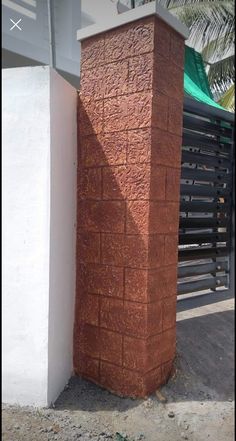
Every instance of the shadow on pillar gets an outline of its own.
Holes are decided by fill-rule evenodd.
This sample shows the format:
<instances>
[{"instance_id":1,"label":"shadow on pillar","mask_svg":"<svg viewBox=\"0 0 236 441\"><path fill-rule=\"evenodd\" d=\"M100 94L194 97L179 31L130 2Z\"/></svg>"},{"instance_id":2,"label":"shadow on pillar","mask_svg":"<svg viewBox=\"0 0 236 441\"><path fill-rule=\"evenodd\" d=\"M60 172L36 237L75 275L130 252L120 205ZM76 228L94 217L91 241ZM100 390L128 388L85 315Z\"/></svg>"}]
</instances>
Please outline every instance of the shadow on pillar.
<instances>
[{"instance_id":1,"label":"shadow on pillar","mask_svg":"<svg viewBox=\"0 0 236 441\"><path fill-rule=\"evenodd\" d=\"M77 279L74 336L74 372L120 396L145 397L167 381L170 375L175 355L176 333L177 242L176 225L170 226L178 221L178 207L174 207L175 216L172 220L167 217L173 215L173 210L168 210L165 199L166 191L166 168L157 165L150 154L141 162L134 145L131 149L130 136L137 135L133 142L145 143L150 152L153 147L153 136L152 128L148 127L134 131L121 130L111 133L104 132L103 101L93 101L80 97L78 101L78 195L77 252ZM158 228L166 222L168 228Z\"/></svg>"}]
</instances>

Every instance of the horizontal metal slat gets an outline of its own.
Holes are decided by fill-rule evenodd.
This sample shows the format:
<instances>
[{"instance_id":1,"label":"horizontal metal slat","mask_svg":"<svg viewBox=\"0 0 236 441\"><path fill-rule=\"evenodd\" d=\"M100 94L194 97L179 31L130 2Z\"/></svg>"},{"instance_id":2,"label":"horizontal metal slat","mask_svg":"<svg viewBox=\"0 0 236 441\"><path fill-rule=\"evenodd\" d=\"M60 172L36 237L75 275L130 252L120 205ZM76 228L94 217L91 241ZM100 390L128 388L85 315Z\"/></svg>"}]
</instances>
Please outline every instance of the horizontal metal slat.
<instances>
[{"instance_id":1,"label":"horizontal metal slat","mask_svg":"<svg viewBox=\"0 0 236 441\"><path fill-rule=\"evenodd\" d=\"M193 130L195 130L206 133L206 132L219 136L223 136L231 138L232 136L232 131L230 128L226 128L214 123L207 121L202 120L204 119L193 117L195 116L184 115L183 123L184 127Z\"/></svg>"},{"instance_id":2,"label":"horizontal metal slat","mask_svg":"<svg viewBox=\"0 0 236 441\"><path fill-rule=\"evenodd\" d=\"M190 244L199 244L208 243L225 242L229 241L230 238L229 233L208 233L192 234L184 233L179 235L179 245Z\"/></svg>"},{"instance_id":3,"label":"horizontal metal slat","mask_svg":"<svg viewBox=\"0 0 236 441\"><path fill-rule=\"evenodd\" d=\"M225 110L217 108L195 100L192 98L188 97L184 97L184 111L186 111L195 115L199 115L199 116L208 118L213 119L221 120L228 125L232 126L234 122L234 114Z\"/></svg>"},{"instance_id":4,"label":"horizontal metal slat","mask_svg":"<svg viewBox=\"0 0 236 441\"><path fill-rule=\"evenodd\" d=\"M215 289L218 287L227 286L228 284L228 277L226 276L222 276L220 277L210 278L206 278L206 279L178 284L177 289L177 293L178 295L185 294L208 289Z\"/></svg>"},{"instance_id":5,"label":"horizontal metal slat","mask_svg":"<svg viewBox=\"0 0 236 441\"><path fill-rule=\"evenodd\" d=\"M221 197L219 196L225 197L229 195L230 193L228 188L223 188L215 187L208 185L185 184L181 184L181 196L185 195L189 196L193 196L214 197Z\"/></svg>"},{"instance_id":6,"label":"horizontal metal slat","mask_svg":"<svg viewBox=\"0 0 236 441\"><path fill-rule=\"evenodd\" d=\"M184 130L183 133L182 145L187 146L198 147L204 150L214 151L220 153L224 152L226 154L230 155L231 149L231 144L229 143L224 143L226 144L220 143L219 145L219 142L213 139L205 137L202 135L186 133Z\"/></svg>"},{"instance_id":7,"label":"horizontal metal slat","mask_svg":"<svg viewBox=\"0 0 236 441\"><path fill-rule=\"evenodd\" d=\"M229 223L229 221L227 218L223 219L212 218L196 217L185 218L181 217L180 219L180 223L179 224L180 228L189 228L193 229L200 228L212 228L227 227Z\"/></svg>"},{"instance_id":8,"label":"horizontal metal slat","mask_svg":"<svg viewBox=\"0 0 236 441\"><path fill-rule=\"evenodd\" d=\"M228 169L230 168L231 164L230 160L221 156L209 155L210 154L199 153L183 149L182 150L182 155L181 162L184 163L201 165L210 166L211 168L215 167L219 167L223 168Z\"/></svg>"},{"instance_id":9,"label":"horizontal metal slat","mask_svg":"<svg viewBox=\"0 0 236 441\"><path fill-rule=\"evenodd\" d=\"M180 250L179 249L178 257L179 261L185 261L199 259L206 258L210 258L223 257L228 255L229 253L229 247L213 247L209 248L197 248L189 250L190 249Z\"/></svg>"},{"instance_id":10,"label":"horizontal metal slat","mask_svg":"<svg viewBox=\"0 0 236 441\"><path fill-rule=\"evenodd\" d=\"M182 149L182 157L181 159L182 163L196 164L209 166L214 167L222 167L226 169L229 169L231 165L230 160L226 159L223 157L217 157L212 155L193 152L186 150Z\"/></svg>"},{"instance_id":11,"label":"horizontal metal slat","mask_svg":"<svg viewBox=\"0 0 236 441\"><path fill-rule=\"evenodd\" d=\"M218 271L219 272L228 271L228 263L227 261L224 261L220 262L213 262L213 263L189 265L181 267L178 268L178 278L182 278L201 275L213 273L213 274Z\"/></svg>"},{"instance_id":12,"label":"horizontal metal slat","mask_svg":"<svg viewBox=\"0 0 236 441\"><path fill-rule=\"evenodd\" d=\"M204 182L223 183L229 183L231 179L231 173L217 172L208 171L183 167L182 166L181 173L181 179L190 180L200 181Z\"/></svg>"},{"instance_id":13,"label":"horizontal metal slat","mask_svg":"<svg viewBox=\"0 0 236 441\"><path fill-rule=\"evenodd\" d=\"M199 212L208 213L221 213L225 212L228 213L230 209L230 207L228 203L213 202L195 201L181 201L180 206L180 211L182 212L201 213Z\"/></svg>"}]
</instances>

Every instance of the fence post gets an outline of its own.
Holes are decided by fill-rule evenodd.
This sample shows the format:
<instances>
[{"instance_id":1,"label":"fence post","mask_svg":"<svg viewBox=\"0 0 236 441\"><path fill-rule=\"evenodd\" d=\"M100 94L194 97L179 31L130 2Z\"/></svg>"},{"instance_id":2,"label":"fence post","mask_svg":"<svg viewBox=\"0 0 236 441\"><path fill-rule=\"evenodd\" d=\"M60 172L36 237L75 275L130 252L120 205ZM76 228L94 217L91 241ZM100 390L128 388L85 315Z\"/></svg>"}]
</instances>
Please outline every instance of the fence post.
<instances>
[{"instance_id":1,"label":"fence post","mask_svg":"<svg viewBox=\"0 0 236 441\"><path fill-rule=\"evenodd\" d=\"M118 394L126 396L146 396L166 381L170 373L175 355L176 337L176 309L177 261L182 125L184 44L187 29L154 2L116 17L116 26L112 23L104 29L94 26L78 31L78 39L82 40L81 83L79 102L78 236L77 250L77 292L74 334L74 364L75 372Z\"/></svg>"}]
</instances>

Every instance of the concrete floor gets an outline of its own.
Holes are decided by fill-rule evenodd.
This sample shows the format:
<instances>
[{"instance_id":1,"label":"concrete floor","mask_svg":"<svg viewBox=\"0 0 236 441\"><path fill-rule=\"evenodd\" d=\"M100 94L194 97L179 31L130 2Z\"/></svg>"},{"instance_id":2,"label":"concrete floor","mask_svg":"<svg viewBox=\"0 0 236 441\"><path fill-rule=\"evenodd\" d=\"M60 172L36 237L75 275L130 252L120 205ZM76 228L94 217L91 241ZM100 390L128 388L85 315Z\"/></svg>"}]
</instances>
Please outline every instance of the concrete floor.
<instances>
[{"instance_id":1,"label":"concrete floor","mask_svg":"<svg viewBox=\"0 0 236 441\"><path fill-rule=\"evenodd\" d=\"M219 400L227 400L234 397L234 298L230 295L223 293L219 295L212 293L206 296L198 297L178 302L177 307L177 331L178 353L182 358L184 364L182 368L185 372L189 372L194 378L194 382L205 385L211 389L211 393Z\"/></svg>"}]
</instances>

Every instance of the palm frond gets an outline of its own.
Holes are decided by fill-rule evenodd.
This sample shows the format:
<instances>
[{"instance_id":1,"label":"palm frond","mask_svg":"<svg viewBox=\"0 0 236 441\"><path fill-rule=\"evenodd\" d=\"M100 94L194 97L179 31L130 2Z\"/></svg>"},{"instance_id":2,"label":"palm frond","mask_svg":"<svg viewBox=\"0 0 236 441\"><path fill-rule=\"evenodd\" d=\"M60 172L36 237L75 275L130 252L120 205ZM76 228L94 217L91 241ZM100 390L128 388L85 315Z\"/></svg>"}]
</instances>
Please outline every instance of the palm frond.
<instances>
[{"instance_id":1,"label":"palm frond","mask_svg":"<svg viewBox=\"0 0 236 441\"><path fill-rule=\"evenodd\" d=\"M227 55L229 51L232 53L234 52L234 32L224 35L211 41L202 49L201 54L205 62L214 62L218 57L223 58Z\"/></svg>"},{"instance_id":2,"label":"palm frond","mask_svg":"<svg viewBox=\"0 0 236 441\"><path fill-rule=\"evenodd\" d=\"M230 5L234 6L234 0L159 0L159 2L169 9L173 9L182 8L186 6L190 5L194 6L199 4L203 7L208 6L220 6L224 5L225 6Z\"/></svg>"},{"instance_id":3,"label":"palm frond","mask_svg":"<svg viewBox=\"0 0 236 441\"><path fill-rule=\"evenodd\" d=\"M233 55L230 56L211 64L208 73L208 78L211 88L225 92L235 79L235 68L234 66L235 56Z\"/></svg>"},{"instance_id":4,"label":"palm frond","mask_svg":"<svg viewBox=\"0 0 236 441\"><path fill-rule=\"evenodd\" d=\"M194 45L199 44L206 46L210 41L222 38L224 42L224 50L226 53L229 49L231 44L231 38L234 33L234 18L223 8L219 8L207 7L203 9L201 8L193 10L189 4L183 11L178 14L180 20L186 24L190 31L190 39Z\"/></svg>"},{"instance_id":5,"label":"palm frond","mask_svg":"<svg viewBox=\"0 0 236 441\"><path fill-rule=\"evenodd\" d=\"M234 19L234 0L158 0L162 5L168 8L170 12L178 17L182 22L186 24L190 31L190 38L192 45L201 44L205 47L211 40L215 40L224 36L225 52L226 53L232 43L232 35L234 37L234 30L235 26Z\"/></svg>"},{"instance_id":6,"label":"palm frond","mask_svg":"<svg viewBox=\"0 0 236 441\"><path fill-rule=\"evenodd\" d=\"M226 109L233 112L235 111L235 84L232 84L231 86L218 101L218 105L219 104Z\"/></svg>"}]
</instances>

